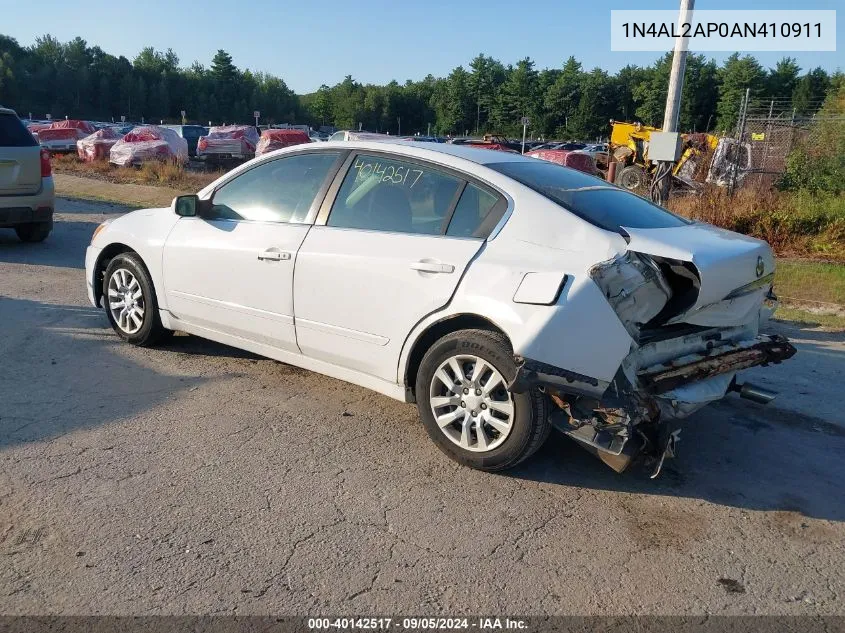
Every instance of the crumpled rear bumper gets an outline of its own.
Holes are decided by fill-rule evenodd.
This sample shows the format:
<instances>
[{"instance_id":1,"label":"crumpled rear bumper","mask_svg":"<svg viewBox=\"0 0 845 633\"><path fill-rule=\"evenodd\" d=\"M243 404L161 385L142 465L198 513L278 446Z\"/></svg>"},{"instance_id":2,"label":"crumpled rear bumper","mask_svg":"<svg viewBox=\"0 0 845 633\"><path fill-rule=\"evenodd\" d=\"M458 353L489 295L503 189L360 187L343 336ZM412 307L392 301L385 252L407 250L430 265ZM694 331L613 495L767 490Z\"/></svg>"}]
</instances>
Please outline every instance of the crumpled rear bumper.
<instances>
[{"instance_id":1,"label":"crumpled rear bumper","mask_svg":"<svg viewBox=\"0 0 845 633\"><path fill-rule=\"evenodd\" d=\"M702 353L692 354L640 370L637 374L638 383L650 395L659 395L691 383L761 365L776 364L793 356L797 351L786 338L778 335L760 335L753 339L712 349Z\"/></svg>"}]
</instances>

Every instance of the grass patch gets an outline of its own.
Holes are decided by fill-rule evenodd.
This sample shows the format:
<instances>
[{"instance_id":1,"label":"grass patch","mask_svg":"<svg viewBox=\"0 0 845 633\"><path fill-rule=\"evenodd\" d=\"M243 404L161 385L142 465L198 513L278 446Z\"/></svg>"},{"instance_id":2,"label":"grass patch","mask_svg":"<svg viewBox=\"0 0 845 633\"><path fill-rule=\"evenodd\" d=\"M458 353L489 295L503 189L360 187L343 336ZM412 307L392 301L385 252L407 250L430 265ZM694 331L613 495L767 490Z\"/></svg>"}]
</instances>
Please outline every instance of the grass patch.
<instances>
[{"instance_id":1,"label":"grass patch","mask_svg":"<svg viewBox=\"0 0 845 633\"><path fill-rule=\"evenodd\" d=\"M788 303L805 302L816 302L838 305L845 312L845 265L841 264L797 260L779 259L777 262L775 278L775 292L781 300Z\"/></svg>"},{"instance_id":2,"label":"grass patch","mask_svg":"<svg viewBox=\"0 0 845 633\"><path fill-rule=\"evenodd\" d=\"M800 309L787 306L777 307L773 319L795 323L807 327L820 327L827 330L840 331L845 331L845 316L829 314L819 314Z\"/></svg>"},{"instance_id":3,"label":"grass patch","mask_svg":"<svg viewBox=\"0 0 845 633\"><path fill-rule=\"evenodd\" d=\"M196 171L188 170L178 164L170 162L152 161L147 162L138 167L120 167L104 161L82 162L75 154L53 155L52 165L55 172L103 180L118 184L139 184L168 187L190 191L198 191L221 176L225 170Z\"/></svg>"}]
</instances>

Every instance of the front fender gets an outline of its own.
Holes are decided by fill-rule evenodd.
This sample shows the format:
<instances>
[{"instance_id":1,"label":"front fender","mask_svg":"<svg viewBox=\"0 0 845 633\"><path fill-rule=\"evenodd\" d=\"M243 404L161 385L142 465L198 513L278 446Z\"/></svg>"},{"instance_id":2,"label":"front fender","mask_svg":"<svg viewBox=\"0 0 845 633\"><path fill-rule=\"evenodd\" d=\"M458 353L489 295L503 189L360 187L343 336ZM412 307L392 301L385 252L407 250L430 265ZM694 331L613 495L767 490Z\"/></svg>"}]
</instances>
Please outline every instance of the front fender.
<instances>
[{"instance_id":1,"label":"front fender","mask_svg":"<svg viewBox=\"0 0 845 633\"><path fill-rule=\"evenodd\" d=\"M121 245L137 253L142 260L151 277L160 309L167 310L167 303L162 266L163 247L168 235L180 218L168 209L147 209L131 212L112 221L100 232L92 242L91 247L99 251L96 261L89 264L86 257L86 276L92 282L104 255L111 253L110 247Z\"/></svg>"}]
</instances>

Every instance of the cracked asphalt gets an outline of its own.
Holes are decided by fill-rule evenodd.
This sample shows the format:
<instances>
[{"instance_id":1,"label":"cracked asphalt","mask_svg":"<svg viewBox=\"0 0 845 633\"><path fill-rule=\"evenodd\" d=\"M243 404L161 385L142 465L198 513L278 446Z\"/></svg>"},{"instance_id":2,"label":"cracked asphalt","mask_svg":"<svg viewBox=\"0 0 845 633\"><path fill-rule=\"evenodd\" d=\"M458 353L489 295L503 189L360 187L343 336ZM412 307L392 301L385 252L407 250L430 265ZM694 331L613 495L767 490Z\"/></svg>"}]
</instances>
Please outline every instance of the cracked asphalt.
<instances>
[{"instance_id":1,"label":"cracked asphalt","mask_svg":"<svg viewBox=\"0 0 845 633\"><path fill-rule=\"evenodd\" d=\"M842 335L793 329L800 353L777 377L792 376L802 385L800 400L783 395L767 409L732 398L700 412L684 424L679 456L655 482L641 469L619 476L565 438L554 435L533 461L508 474L490 475L461 468L444 457L428 439L413 408L345 383L182 334L159 349L137 349L117 341L103 313L86 305L83 251L97 222L125 208L101 203L60 200L55 231L43 245L20 245L9 230L0 235L0 614L493 614L842 614L845 585L845 432L841 415L845 339Z\"/></svg>"}]
</instances>

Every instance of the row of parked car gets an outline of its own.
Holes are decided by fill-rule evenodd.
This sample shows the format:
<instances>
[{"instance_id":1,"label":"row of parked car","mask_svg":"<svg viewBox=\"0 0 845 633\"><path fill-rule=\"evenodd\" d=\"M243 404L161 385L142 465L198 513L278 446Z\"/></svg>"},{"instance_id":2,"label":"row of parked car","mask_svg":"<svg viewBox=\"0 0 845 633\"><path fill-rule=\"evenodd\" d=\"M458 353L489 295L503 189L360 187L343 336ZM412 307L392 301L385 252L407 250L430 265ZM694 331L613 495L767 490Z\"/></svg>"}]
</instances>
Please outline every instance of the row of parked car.
<instances>
[{"instance_id":1,"label":"row of parked car","mask_svg":"<svg viewBox=\"0 0 845 633\"><path fill-rule=\"evenodd\" d=\"M525 155L563 165L595 176L607 166L609 154L607 144L590 144L574 142L555 142L525 141ZM397 140L441 143L441 142L512 153L522 153L522 142L495 135L486 135L482 138L463 137L449 138L422 136L393 137L388 135L369 132L348 130L335 132L329 140L335 141L364 140Z\"/></svg>"},{"instance_id":2,"label":"row of parked car","mask_svg":"<svg viewBox=\"0 0 845 633\"><path fill-rule=\"evenodd\" d=\"M31 123L29 128L44 147L52 152L77 150L80 159L87 161L106 160L118 165L135 165L151 160L168 160L185 164L191 158L213 163L241 162L274 150L293 145L324 140L397 140L395 136L368 132L343 130L329 136L308 134L306 126L262 129L251 125L230 125L207 127L197 125L135 126L119 126L111 124L98 124L81 120L66 120L47 123ZM530 141L525 143L526 155L556 163L595 175L608 163L608 148L606 144L589 144L573 142L546 142ZM424 142L446 142L499 151L521 153L523 148L522 142L495 135L486 135L482 138L450 138L419 136L397 137L402 140Z\"/></svg>"},{"instance_id":3,"label":"row of parked car","mask_svg":"<svg viewBox=\"0 0 845 633\"><path fill-rule=\"evenodd\" d=\"M308 134L299 129L260 129L247 125L232 125L207 127L196 125L132 125L99 124L89 121L72 119L48 122L29 122L28 129L44 148L52 153L76 151L82 161L106 160L121 166L135 165L152 160L171 161L184 164L192 157L211 162L243 161L279 148L313 141Z\"/></svg>"}]
</instances>

